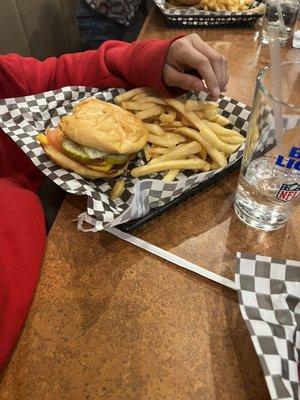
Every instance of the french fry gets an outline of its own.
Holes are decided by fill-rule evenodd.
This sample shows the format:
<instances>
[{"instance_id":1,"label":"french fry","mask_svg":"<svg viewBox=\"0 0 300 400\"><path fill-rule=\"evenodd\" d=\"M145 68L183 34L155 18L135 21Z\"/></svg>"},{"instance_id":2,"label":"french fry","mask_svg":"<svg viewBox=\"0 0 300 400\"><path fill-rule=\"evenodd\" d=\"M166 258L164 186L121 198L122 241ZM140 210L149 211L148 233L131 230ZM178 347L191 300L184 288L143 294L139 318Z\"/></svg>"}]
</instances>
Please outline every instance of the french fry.
<instances>
[{"instance_id":1,"label":"french fry","mask_svg":"<svg viewBox=\"0 0 300 400\"><path fill-rule=\"evenodd\" d=\"M159 116L159 120L160 120L162 124L166 124L166 125L170 124L174 122L176 117L176 113L172 114L163 113Z\"/></svg>"},{"instance_id":2,"label":"french fry","mask_svg":"<svg viewBox=\"0 0 300 400\"><path fill-rule=\"evenodd\" d=\"M119 95L115 97L114 101L118 104L122 103L122 102L130 100L130 99L139 94L145 93L149 93L151 90L150 88L142 87L140 88L136 88Z\"/></svg>"},{"instance_id":3,"label":"french fry","mask_svg":"<svg viewBox=\"0 0 300 400\"><path fill-rule=\"evenodd\" d=\"M164 122L160 123L160 127L161 126L167 129L167 128L171 128L183 126L183 123L180 121L174 121L170 123Z\"/></svg>"},{"instance_id":4,"label":"french fry","mask_svg":"<svg viewBox=\"0 0 300 400\"><path fill-rule=\"evenodd\" d=\"M162 155L154 160L150 161L149 165L150 164L153 164L158 162L170 160L183 159L190 155L196 154L200 151L202 146L198 143L198 142L194 141L186 144L182 144L176 147L172 150L167 153Z\"/></svg>"},{"instance_id":5,"label":"french fry","mask_svg":"<svg viewBox=\"0 0 300 400\"><path fill-rule=\"evenodd\" d=\"M188 111L195 111L203 109L200 107L202 107L199 101L189 99L189 100L186 101L185 106L185 110Z\"/></svg>"},{"instance_id":6,"label":"french fry","mask_svg":"<svg viewBox=\"0 0 300 400\"><path fill-rule=\"evenodd\" d=\"M203 112L201 111L195 111L195 113L201 120L203 117Z\"/></svg>"},{"instance_id":7,"label":"french fry","mask_svg":"<svg viewBox=\"0 0 300 400\"><path fill-rule=\"evenodd\" d=\"M151 149L149 144L147 142L143 149L144 154L145 158L146 161L149 162L151 158Z\"/></svg>"},{"instance_id":8,"label":"french fry","mask_svg":"<svg viewBox=\"0 0 300 400\"><path fill-rule=\"evenodd\" d=\"M185 127L183 128L178 128L177 131L179 133L188 135L189 137L194 136L195 140L199 141L209 156L221 166L226 166L227 162L226 158L222 152L217 149L212 145L201 137L200 133L190 128Z\"/></svg>"},{"instance_id":9,"label":"french fry","mask_svg":"<svg viewBox=\"0 0 300 400\"><path fill-rule=\"evenodd\" d=\"M169 139L175 139L177 142L177 144L181 143L186 142L186 137L183 136L175 133L166 133L165 137Z\"/></svg>"},{"instance_id":10,"label":"french fry","mask_svg":"<svg viewBox=\"0 0 300 400\"><path fill-rule=\"evenodd\" d=\"M174 181L178 174L180 173L180 169L172 169L168 171L162 180L167 182L171 182Z\"/></svg>"},{"instance_id":11,"label":"french fry","mask_svg":"<svg viewBox=\"0 0 300 400\"><path fill-rule=\"evenodd\" d=\"M210 130L196 114L192 111L186 112L185 107L183 103L176 99L166 99L167 104L171 105L187 118L200 132L200 134L204 140L210 144L215 148L226 153L226 154L230 154L234 151L234 147L226 143L222 142L214 132Z\"/></svg>"},{"instance_id":12,"label":"french fry","mask_svg":"<svg viewBox=\"0 0 300 400\"><path fill-rule=\"evenodd\" d=\"M217 123L205 120L202 120L202 121L206 126L212 130L218 135L223 136L223 135L228 136L234 136L239 135L238 132L235 131L230 129L225 128L221 126Z\"/></svg>"},{"instance_id":13,"label":"french fry","mask_svg":"<svg viewBox=\"0 0 300 400\"><path fill-rule=\"evenodd\" d=\"M210 121L213 121L214 119L218 114L218 108L208 108L202 111L202 113L204 118Z\"/></svg>"},{"instance_id":14,"label":"french fry","mask_svg":"<svg viewBox=\"0 0 300 400\"><path fill-rule=\"evenodd\" d=\"M131 111L140 111L155 107L155 104L151 103L136 102L132 101L127 101L129 102L122 102L121 105L124 109Z\"/></svg>"},{"instance_id":15,"label":"french fry","mask_svg":"<svg viewBox=\"0 0 300 400\"><path fill-rule=\"evenodd\" d=\"M117 180L114 185L111 191L111 192L110 196L112 200L116 200L115 199L120 197L124 191L125 187L125 182L122 180Z\"/></svg>"},{"instance_id":16,"label":"french fry","mask_svg":"<svg viewBox=\"0 0 300 400\"><path fill-rule=\"evenodd\" d=\"M215 132L223 142L230 144L241 144L245 142L245 138L242 135L235 131L230 129L225 128L213 122L203 120L204 124Z\"/></svg>"},{"instance_id":17,"label":"french fry","mask_svg":"<svg viewBox=\"0 0 300 400\"><path fill-rule=\"evenodd\" d=\"M238 144L240 145L245 142L245 138L241 135L228 136L222 135L224 136L220 136L220 138L224 143L233 144Z\"/></svg>"},{"instance_id":18,"label":"french fry","mask_svg":"<svg viewBox=\"0 0 300 400\"><path fill-rule=\"evenodd\" d=\"M153 96L148 96L141 98L141 101L144 103L152 103L160 105L166 105L166 102L161 98Z\"/></svg>"},{"instance_id":19,"label":"french fry","mask_svg":"<svg viewBox=\"0 0 300 400\"><path fill-rule=\"evenodd\" d=\"M152 150L150 150L152 155L159 155L168 153L173 148L158 147L160 146L156 147L151 146L150 149Z\"/></svg>"},{"instance_id":20,"label":"french fry","mask_svg":"<svg viewBox=\"0 0 300 400\"><path fill-rule=\"evenodd\" d=\"M158 172L164 171L172 169L186 169L208 171L210 170L210 164L200 159L196 160L187 160L173 160L163 161L158 163L145 165L140 167L137 167L131 170L131 175L134 177L139 177L152 174Z\"/></svg>"},{"instance_id":21,"label":"french fry","mask_svg":"<svg viewBox=\"0 0 300 400\"><path fill-rule=\"evenodd\" d=\"M181 116L181 119L183 126L193 127L193 126L190 121L189 121L183 116Z\"/></svg>"},{"instance_id":22,"label":"french fry","mask_svg":"<svg viewBox=\"0 0 300 400\"><path fill-rule=\"evenodd\" d=\"M185 110L188 111L200 111L204 110L208 108L218 108L218 104L215 102L208 101L192 100L190 99L186 101L185 106Z\"/></svg>"},{"instance_id":23,"label":"french fry","mask_svg":"<svg viewBox=\"0 0 300 400\"><path fill-rule=\"evenodd\" d=\"M204 140L202 140L201 143L207 153L211 158L214 161L221 167L225 167L227 164L227 160L223 152L222 152L215 148L209 143Z\"/></svg>"},{"instance_id":24,"label":"french fry","mask_svg":"<svg viewBox=\"0 0 300 400\"><path fill-rule=\"evenodd\" d=\"M225 126L229 124L230 124L230 120L227 118L219 114L218 115L217 114L213 120L213 122L214 122L224 127Z\"/></svg>"},{"instance_id":25,"label":"french fry","mask_svg":"<svg viewBox=\"0 0 300 400\"><path fill-rule=\"evenodd\" d=\"M166 106L168 107L166 107L167 113L168 115L172 116L173 119L174 120L169 122L174 122L177 118L177 114L176 110L175 110L171 107Z\"/></svg>"},{"instance_id":26,"label":"french fry","mask_svg":"<svg viewBox=\"0 0 300 400\"><path fill-rule=\"evenodd\" d=\"M138 119L145 120L159 115L164 111L163 107L159 106L155 106L148 109L141 111L140 111L135 114Z\"/></svg>"},{"instance_id":27,"label":"french fry","mask_svg":"<svg viewBox=\"0 0 300 400\"><path fill-rule=\"evenodd\" d=\"M179 143L177 139L175 138L169 138L158 136L151 134L149 134L148 138L148 142L163 147L174 147Z\"/></svg>"},{"instance_id":28,"label":"french fry","mask_svg":"<svg viewBox=\"0 0 300 400\"><path fill-rule=\"evenodd\" d=\"M199 153L200 157L204 160L208 159L207 158L207 153L203 146L202 147Z\"/></svg>"},{"instance_id":29,"label":"french fry","mask_svg":"<svg viewBox=\"0 0 300 400\"><path fill-rule=\"evenodd\" d=\"M140 93L136 95L130 100L133 101L138 101L139 99L146 98L146 93Z\"/></svg>"},{"instance_id":30,"label":"french fry","mask_svg":"<svg viewBox=\"0 0 300 400\"><path fill-rule=\"evenodd\" d=\"M237 145L232 145L233 147L233 152L231 153L233 153L240 148L241 144L235 144Z\"/></svg>"},{"instance_id":31,"label":"french fry","mask_svg":"<svg viewBox=\"0 0 300 400\"><path fill-rule=\"evenodd\" d=\"M190 128L188 129L184 129L189 127L180 127L175 129L174 128L174 132L179 133L177 134L183 135L191 139L198 141L199 143L200 133L194 129Z\"/></svg>"},{"instance_id":32,"label":"french fry","mask_svg":"<svg viewBox=\"0 0 300 400\"><path fill-rule=\"evenodd\" d=\"M159 136L163 136L165 135L165 131L158 125L154 124L146 124L149 133Z\"/></svg>"},{"instance_id":33,"label":"french fry","mask_svg":"<svg viewBox=\"0 0 300 400\"><path fill-rule=\"evenodd\" d=\"M219 169L220 167L220 165L215 161L214 160L211 164L211 170Z\"/></svg>"},{"instance_id":34,"label":"french fry","mask_svg":"<svg viewBox=\"0 0 300 400\"><path fill-rule=\"evenodd\" d=\"M170 107L167 107L166 112L162 114L159 116L159 120L160 120L162 124L172 124L176 119L177 114L175 110Z\"/></svg>"}]
</instances>

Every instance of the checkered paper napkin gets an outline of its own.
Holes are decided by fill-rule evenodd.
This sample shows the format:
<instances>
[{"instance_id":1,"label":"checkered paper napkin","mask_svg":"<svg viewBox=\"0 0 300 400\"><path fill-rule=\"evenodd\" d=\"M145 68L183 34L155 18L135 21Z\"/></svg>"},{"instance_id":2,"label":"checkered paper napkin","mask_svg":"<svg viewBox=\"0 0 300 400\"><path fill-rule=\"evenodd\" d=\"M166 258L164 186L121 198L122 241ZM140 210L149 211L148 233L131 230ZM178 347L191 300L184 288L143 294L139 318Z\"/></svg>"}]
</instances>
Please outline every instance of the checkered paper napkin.
<instances>
[{"instance_id":1,"label":"checkered paper napkin","mask_svg":"<svg viewBox=\"0 0 300 400\"><path fill-rule=\"evenodd\" d=\"M162 181L163 174L158 173L145 178L132 178L129 172L124 175L125 190L121 198L114 201L110 199L109 194L116 180L100 180L92 181L81 177L77 174L66 170L53 163L45 153L43 149L35 139L37 133L45 130L45 128L57 126L61 117L70 112L75 104L82 99L93 96L102 100L113 102L113 98L125 91L121 89L110 89L102 92L95 88L75 87L66 87L59 90L18 98L13 98L0 101L0 126L31 159L36 166L47 176L63 189L70 193L87 196L87 211L78 217L78 228L83 230L83 223L87 222L93 227L87 230L95 231L103 229L108 226L115 226L146 215L152 209L164 205L201 182L208 180L215 175L220 173L223 169L201 173L195 173L188 171L181 173L176 181L169 183ZM224 96L219 102L221 114L229 118L235 129L245 136L248 128L248 122L250 110L246 105ZM243 152L243 145L238 151L230 156L229 164L237 163ZM141 152L137 158L128 168L144 164ZM193 94L189 94L191 98L198 98ZM204 99L204 94L197 96Z\"/></svg>"},{"instance_id":2,"label":"checkered paper napkin","mask_svg":"<svg viewBox=\"0 0 300 400\"><path fill-rule=\"evenodd\" d=\"M272 400L300 400L299 366L300 360L300 261L282 260L256 255L237 253L237 268L235 277L238 293L240 309L249 331L263 370L270 394Z\"/></svg>"}]
</instances>

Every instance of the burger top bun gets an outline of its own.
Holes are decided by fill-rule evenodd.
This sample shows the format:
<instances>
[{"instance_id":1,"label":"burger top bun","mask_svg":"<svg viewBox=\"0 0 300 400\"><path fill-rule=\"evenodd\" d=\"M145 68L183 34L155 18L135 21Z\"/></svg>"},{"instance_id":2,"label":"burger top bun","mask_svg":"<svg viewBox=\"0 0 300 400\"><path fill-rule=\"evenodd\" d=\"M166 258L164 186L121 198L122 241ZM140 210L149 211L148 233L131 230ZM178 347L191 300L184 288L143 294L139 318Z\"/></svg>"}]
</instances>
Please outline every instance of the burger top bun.
<instances>
[{"instance_id":1,"label":"burger top bun","mask_svg":"<svg viewBox=\"0 0 300 400\"><path fill-rule=\"evenodd\" d=\"M135 153L141 150L147 142L148 132L145 124L129 112L115 105L93 98L81 102L74 108L72 114L64 116L61 120L59 126L60 128L68 138L81 145L102 151L111 153L124 154L130 154Z\"/></svg>"}]
</instances>

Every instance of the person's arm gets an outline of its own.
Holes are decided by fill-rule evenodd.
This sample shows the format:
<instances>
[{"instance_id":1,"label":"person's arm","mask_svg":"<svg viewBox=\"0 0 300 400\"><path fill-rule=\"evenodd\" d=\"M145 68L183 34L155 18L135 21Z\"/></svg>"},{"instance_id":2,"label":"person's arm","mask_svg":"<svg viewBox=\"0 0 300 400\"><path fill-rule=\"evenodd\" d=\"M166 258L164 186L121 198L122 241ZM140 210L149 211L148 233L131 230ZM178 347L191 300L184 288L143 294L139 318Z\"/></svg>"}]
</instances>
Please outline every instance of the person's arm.
<instances>
[{"instance_id":1,"label":"person's arm","mask_svg":"<svg viewBox=\"0 0 300 400\"><path fill-rule=\"evenodd\" d=\"M138 41L130 44L116 41L109 41L105 43L98 49L80 53L67 54L58 58L52 57L42 61L27 57L21 57L15 54L0 57L0 98L23 96L60 88L69 85L80 85L102 89L113 87L119 87L128 88L142 86L150 86L156 89L164 96L180 94L176 88L199 91L204 90L208 91L214 99L218 98L221 92L226 90L228 80L226 59L220 54L209 46L195 33L184 37L167 40L158 40ZM195 73L190 73L191 68Z\"/></svg>"},{"instance_id":2,"label":"person's arm","mask_svg":"<svg viewBox=\"0 0 300 400\"><path fill-rule=\"evenodd\" d=\"M31 57L22 57L15 54L0 56L0 98L16 97L39 93L49 90L56 89L70 85L80 85L105 89L111 87L121 87L128 88L140 86L151 86L167 96L168 92L162 81L162 72L169 48L175 39L167 41L159 40L151 40L143 42L135 42L131 44L115 41L109 41L103 44L99 49L78 53L64 55L58 58L52 57L41 62Z\"/></svg>"}]
</instances>

